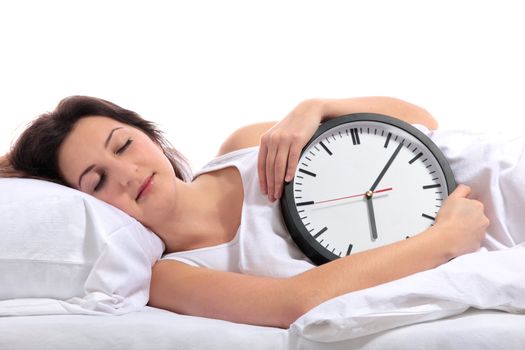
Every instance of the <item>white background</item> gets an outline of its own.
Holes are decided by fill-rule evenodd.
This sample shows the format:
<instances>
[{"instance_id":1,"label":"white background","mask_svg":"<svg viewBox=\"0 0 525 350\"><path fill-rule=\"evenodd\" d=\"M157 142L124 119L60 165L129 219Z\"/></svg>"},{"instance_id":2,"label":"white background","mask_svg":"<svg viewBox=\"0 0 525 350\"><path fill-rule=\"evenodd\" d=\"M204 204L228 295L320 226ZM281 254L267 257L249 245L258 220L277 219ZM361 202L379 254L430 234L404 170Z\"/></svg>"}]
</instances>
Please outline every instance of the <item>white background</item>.
<instances>
[{"instance_id":1,"label":"white background","mask_svg":"<svg viewBox=\"0 0 525 350\"><path fill-rule=\"evenodd\" d=\"M525 76L525 14L519 1L402 0L390 1L274 1L209 0L199 1L27 1L21 0L0 2L0 154L7 151L11 141L29 121L41 113L53 109L61 98L75 94L92 95L110 100L160 124L176 147L191 160L195 170L215 155L222 141L236 128L252 122L281 119L301 100L312 97L343 97L373 95L390 95L421 105L434 114L444 129L454 127L517 132L524 126L525 106L523 97Z\"/></svg>"}]
</instances>

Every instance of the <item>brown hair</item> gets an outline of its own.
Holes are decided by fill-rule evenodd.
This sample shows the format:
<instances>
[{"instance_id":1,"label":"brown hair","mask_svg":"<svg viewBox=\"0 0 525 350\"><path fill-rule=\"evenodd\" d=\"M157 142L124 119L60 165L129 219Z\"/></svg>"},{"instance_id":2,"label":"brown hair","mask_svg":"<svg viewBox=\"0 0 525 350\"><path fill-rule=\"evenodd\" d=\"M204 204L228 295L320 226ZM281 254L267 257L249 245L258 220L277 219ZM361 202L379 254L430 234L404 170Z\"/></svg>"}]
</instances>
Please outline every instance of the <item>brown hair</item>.
<instances>
[{"instance_id":1,"label":"brown hair","mask_svg":"<svg viewBox=\"0 0 525 350\"><path fill-rule=\"evenodd\" d=\"M123 108L103 99L86 96L71 96L61 100L54 111L43 114L33 121L15 142L8 154L0 158L0 177L25 177L45 180L67 185L58 168L58 150L64 140L79 119L90 116L104 116L139 129L160 145L175 171L176 176L183 181L189 181L191 177L191 169L185 157L176 150L165 138L155 124L140 117L137 113Z\"/></svg>"}]
</instances>

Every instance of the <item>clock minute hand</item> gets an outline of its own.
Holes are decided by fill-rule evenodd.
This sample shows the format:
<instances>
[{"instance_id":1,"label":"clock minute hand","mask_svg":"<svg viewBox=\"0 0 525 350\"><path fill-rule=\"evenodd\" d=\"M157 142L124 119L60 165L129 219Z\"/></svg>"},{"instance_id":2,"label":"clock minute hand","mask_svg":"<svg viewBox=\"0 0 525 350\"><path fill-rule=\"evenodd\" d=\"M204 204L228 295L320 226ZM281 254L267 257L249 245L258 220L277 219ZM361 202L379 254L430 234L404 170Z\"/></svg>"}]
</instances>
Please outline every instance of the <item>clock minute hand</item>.
<instances>
[{"instance_id":1,"label":"clock minute hand","mask_svg":"<svg viewBox=\"0 0 525 350\"><path fill-rule=\"evenodd\" d=\"M396 149L384 167L375 181L371 187L369 191L374 192L375 189L389 168L401 149L404 144L403 140L397 147Z\"/></svg>"}]
</instances>

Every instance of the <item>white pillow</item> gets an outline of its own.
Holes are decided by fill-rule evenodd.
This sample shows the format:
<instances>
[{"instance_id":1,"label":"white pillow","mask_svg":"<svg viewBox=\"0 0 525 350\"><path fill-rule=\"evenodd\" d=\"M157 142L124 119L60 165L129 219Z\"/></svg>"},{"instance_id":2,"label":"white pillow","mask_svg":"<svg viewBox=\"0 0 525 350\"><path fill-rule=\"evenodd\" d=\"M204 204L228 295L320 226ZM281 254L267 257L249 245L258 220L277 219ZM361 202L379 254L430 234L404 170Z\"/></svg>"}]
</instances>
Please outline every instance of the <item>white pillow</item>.
<instances>
[{"instance_id":1,"label":"white pillow","mask_svg":"<svg viewBox=\"0 0 525 350\"><path fill-rule=\"evenodd\" d=\"M162 241L137 221L120 210L84 193L67 187L44 181L28 179L0 179L0 315L16 315L70 313L97 314L102 313L118 314L137 310L148 302L151 267L160 257L164 249Z\"/></svg>"}]
</instances>

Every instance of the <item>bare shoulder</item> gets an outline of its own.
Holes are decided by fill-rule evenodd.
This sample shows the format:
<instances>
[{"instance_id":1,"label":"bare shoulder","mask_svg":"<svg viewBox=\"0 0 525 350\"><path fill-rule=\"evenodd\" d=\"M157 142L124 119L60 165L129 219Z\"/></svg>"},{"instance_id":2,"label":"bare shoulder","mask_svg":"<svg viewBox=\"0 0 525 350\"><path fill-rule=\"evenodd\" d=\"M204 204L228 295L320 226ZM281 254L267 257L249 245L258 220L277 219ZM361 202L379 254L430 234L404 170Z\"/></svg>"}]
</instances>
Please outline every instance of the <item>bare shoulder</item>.
<instances>
[{"instance_id":1,"label":"bare shoulder","mask_svg":"<svg viewBox=\"0 0 525 350\"><path fill-rule=\"evenodd\" d=\"M259 144L261 136L268 130L276 124L276 122L262 122L244 126L236 130L224 141L219 150L218 155L222 155L239 149L244 148L255 146Z\"/></svg>"}]
</instances>

